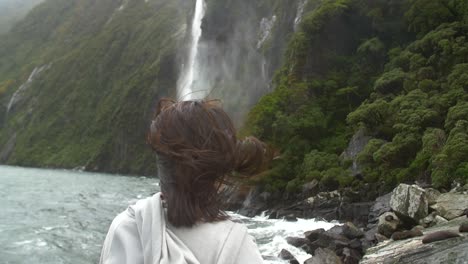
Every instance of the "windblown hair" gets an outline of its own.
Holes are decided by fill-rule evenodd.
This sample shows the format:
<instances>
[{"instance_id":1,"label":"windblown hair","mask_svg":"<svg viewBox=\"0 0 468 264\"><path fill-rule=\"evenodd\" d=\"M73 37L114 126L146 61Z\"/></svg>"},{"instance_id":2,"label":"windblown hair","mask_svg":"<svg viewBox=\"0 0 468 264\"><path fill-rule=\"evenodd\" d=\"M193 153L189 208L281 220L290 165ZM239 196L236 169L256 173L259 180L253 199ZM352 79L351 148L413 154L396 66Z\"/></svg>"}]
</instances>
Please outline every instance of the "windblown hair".
<instances>
[{"instance_id":1,"label":"windblown hair","mask_svg":"<svg viewBox=\"0 0 468 264\"><path fill-rule=\"evenodd\" d=\"M148 142L157 155L158 165L158 172L161 188L167 207L167 216L171 224L177 227L184 226L189 227L199 222L211 222L223 220L228 218L222 207L223 203L220 197L219 190L227 175L234 173L242 175L253 175L263 168L267 159L265 145L253 136L239 142L236 137L236 131L230 118L220 106L218 100L201 100L176 102L169 99L163 99L159 101L155 116L152 122L148 136Z\"/></svg>"}]
</instances>

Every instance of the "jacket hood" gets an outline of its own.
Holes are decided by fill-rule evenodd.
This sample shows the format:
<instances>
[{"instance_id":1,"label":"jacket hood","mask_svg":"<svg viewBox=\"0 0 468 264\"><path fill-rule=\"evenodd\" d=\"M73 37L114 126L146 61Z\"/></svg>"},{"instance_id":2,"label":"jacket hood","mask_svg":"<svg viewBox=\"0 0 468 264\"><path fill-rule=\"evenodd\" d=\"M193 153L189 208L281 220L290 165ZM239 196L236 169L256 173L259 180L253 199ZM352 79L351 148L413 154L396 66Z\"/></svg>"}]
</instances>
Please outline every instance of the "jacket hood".
<instances>
[{"instance_id":1,"label":"jacket hood","mask_svg":"<svg viewBox=\"0 0 468 264\"><path fill-rule=\"evenodd\" d=\"M144 264L200 264L192 252L187 247L171 230L167 228L166 221L167 221L161 197L161 193L156 193L155 195L138 201L135 205L128 207L127 212L135 219L143 251L144 259Z\"/></svg>"}]
</instances>

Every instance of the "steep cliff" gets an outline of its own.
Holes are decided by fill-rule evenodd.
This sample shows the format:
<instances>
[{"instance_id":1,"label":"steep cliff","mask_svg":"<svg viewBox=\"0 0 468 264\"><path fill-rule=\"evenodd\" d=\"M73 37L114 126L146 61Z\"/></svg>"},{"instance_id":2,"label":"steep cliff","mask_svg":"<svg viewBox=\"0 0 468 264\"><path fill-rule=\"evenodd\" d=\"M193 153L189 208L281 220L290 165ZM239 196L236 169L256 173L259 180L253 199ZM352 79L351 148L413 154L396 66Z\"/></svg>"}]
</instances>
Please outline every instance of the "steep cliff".
<instances>
[{"instance_id":1,"label":"steep cliff","mask_svg":"<svg viewBox=\"0 0 468 264\"><path fill-rule=\"evenodd\" d=\"M85 0L70 1L46 0L32 11L25 19L16 24L10 32L0 39L0 157L2 163L26 166L81 168L100 171L151 175L155 172L154 159L145 143L145 137L155 102L163 96L177 97L176 87L186 62L190 41L190 29L196 1L176 0L105 0L101 1ZM245 1L206 1L199 52L202 69L197 78L199 87L212 91L209 96L224 99L226 107L239 125L250 107L270 88L269 84L275 70L281 63L282 54L303 10L303 1L291 1L268 0L259 2Z\"/></svg>"}]
</instances>

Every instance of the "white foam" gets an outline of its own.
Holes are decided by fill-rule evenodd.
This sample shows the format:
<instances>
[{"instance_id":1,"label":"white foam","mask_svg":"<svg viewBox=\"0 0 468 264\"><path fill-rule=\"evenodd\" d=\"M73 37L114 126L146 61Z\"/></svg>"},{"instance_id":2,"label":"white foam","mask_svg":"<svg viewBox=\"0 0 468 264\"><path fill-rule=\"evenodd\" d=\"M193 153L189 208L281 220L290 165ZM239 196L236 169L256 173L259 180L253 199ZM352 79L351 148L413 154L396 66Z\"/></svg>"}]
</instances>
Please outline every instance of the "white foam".
<instances>
[{"instance_id":1,"label":"white foam","mask_svg":"<svg viewBox=\"0 0 468 264\"><path fill-rule=\"evenodd\" d=\"M15 245L24 245L29 244L35 241L33 240L26 240L22 241L14 242Z\"/></svg>"},{"instance_id":2,"label":"white foam","mask_svg":"<svg viewBox=\"0 0 468 264\"><path fill-rule=\"evenodd\" d=\"M180 80L179 80L177 89L178 95L178 99L188 100L193 99L200 99L204 98L207 93L204 91L193 91L193 84L195 80L195 76L198 71L197 66L198 68L197 57L199 44L202 33L201 24L202 26L202 20L205 14L205 4L203 0L196 0L196 3L194 15L192 23L191 34L191 41L189 51L189 56L186 69L185 68Z\"/></svg>"},{"instance_id":3,"label":"white foam","mask_svg":"<svg viewBox=\"0 0 468 264\"><path fill-rule=\"evenodd\" d=\"M327 230L340 223L336 222L331 222L318 221L314 219L300 219L296 222L290 222L283 219L268 219L264 214L252 218L248 218L240 215L231 213L232 216L245 222L248 227L249 232L256 240L262 255L268 258L264 263L286 263L277 257L282 249L286 249L292 253L301 264L311 256L304 251L291 245L286 242L286 237L304 237L304 232L322 228Z\"/></svg>"}]
</instances>

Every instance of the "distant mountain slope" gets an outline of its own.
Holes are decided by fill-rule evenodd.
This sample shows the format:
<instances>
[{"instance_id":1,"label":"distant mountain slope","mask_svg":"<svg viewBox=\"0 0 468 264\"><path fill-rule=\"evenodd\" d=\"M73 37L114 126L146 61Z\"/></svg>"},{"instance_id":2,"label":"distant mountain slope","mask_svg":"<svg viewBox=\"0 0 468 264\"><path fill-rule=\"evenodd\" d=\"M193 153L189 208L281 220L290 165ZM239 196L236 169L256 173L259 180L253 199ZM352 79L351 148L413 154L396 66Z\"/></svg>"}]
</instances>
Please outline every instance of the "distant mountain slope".
<instances>
[{"instance_id":1,"label":"distant mountain slope","mask_svg":"<svg viewBox=\"0 0 468 264\"><path fill-rule=\"evenodd\" d=\"M0 158L11 164L34 166L66 167L85 166L89 169L130 173L143 173L151 171L154 161L145 145L145 133L157 95L173 93L178 73L176 61L179 41L184 37L186 18L191 10L191 5L185 1L143 1L87 0L71 1L49 0L35 9L29 16L19 23L7 37L0 40L0 96L2 123L0 143L4 146Z\"/></svg>"},{"instance_id":2,"label":"distant mountain slope","mask_svg":"<svg viewBox=\"0 0 468 264\"><path fill-rule=\"evenodd\" d=\"M24 17L32 8L44 0L0 0L0 35L8 32L13 25Z\"/></svg>"}]
</instances>

